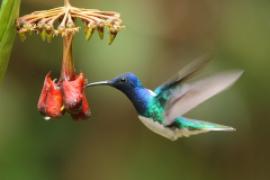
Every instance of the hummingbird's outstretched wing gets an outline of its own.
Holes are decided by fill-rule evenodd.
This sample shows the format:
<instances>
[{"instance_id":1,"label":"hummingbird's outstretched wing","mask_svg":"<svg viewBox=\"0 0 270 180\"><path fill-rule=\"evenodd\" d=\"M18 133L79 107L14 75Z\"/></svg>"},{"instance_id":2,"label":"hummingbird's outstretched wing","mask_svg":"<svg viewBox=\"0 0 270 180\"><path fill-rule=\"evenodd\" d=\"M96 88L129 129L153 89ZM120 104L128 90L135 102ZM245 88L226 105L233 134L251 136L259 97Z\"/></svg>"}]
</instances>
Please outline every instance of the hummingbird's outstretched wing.
<instances>
[{"instance_id":1,"label":"hummingbird's outstretched wing","mask_svg":"<svg viewBox=\"0 0 270 180\"><path fill-rule=\"evenodd\" d=\"M189 64L187 65L182 69L174 76L166 81L158 87L155 89L155 93L159 96L161 97L166 90L172 89L181 83L191 78L192 78L193 75L203 67L210 61L210 56L208 55L204 55L194 60Z\"/></svg>"},{"instance_id":2,"label":"hummingbird's outstretched wing","mask_svg":"<svg viewBox=\"0 0 270 180\"><path fill-rule=\"evenodd\" d=\"M220 73L214 76L203 79L192 83L183 85L183 87L175 90L176 91L171 91L165 104L165 116L164 125L169 125L173 123L177 117L181 116L197 106L208 99L221 92L231 86L235 82L239 79L243 72L242 70L236 70L232 71Z\"/></svg>"}]
</instances>

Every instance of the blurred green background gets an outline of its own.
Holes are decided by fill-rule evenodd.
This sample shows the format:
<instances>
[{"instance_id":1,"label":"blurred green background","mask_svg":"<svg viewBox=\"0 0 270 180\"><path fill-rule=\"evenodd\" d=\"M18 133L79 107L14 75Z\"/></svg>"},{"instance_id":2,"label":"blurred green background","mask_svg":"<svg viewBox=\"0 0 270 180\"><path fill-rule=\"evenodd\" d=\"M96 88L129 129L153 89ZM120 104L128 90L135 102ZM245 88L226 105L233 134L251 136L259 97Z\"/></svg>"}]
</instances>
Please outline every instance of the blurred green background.
<instances>
[{"instance_id":1,"label":"blurred green background","mask_svg":"<svg viewBox=\"0 0 270 180\"><path fill-rule=\"evenodd\" d=\"M45 122L36 109L37 100L42 87L45 74L51 70L56 78L59 74L62 52L62 43L60 38L55 39L51 44L43 43L38 36L32 36L22 43L17 39L6 77L0 89L0 180L89 180L165 180L234 180L238 179L253 180L268 180L270 176L270 142L270 112L269 108L270 98L270 18L270 1L262 0L230 0L226 1L206 0L150 0L146 1L116 0L107 1L95 0L71 0L72 4L80 7L119 11L127 28L121 32L112 46L108 46L106 41L100 41L96 33L90 42L84 41L83 33L77 34L74 44L74 55L77 71L84 71L90 81L95 81L109 79L121 73L129 71L136 73L147 87L154 88L176 72L193 58L206 52L214 55L213 62L202 72L202 76L229 69L245 69L245 74L231 89L206 102L186 115L190 117L233 126L238 130L234 133L210 133L181 139L175 142L171 142L151 132L139 122L134 108L124 95L112 88L100 87L86 90L90 102L93 115L88 121L74 122L68 115L56 121ZM50 8L62 5L62 1L23 0L21 10L21 15L37 10Z\"/></svg>"}]
</instances>

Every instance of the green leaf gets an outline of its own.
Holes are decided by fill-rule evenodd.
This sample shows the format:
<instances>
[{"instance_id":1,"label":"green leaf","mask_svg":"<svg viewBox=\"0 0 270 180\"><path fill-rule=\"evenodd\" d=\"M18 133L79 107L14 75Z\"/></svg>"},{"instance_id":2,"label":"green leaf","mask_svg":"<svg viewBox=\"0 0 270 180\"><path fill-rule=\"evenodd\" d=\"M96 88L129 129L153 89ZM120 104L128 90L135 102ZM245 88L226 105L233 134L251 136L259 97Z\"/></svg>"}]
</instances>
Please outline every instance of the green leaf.
<instances>
[{"instance_id":1,"label":"green leaf","mask_svg":"<svg viewBox=\"0 0 270 180\"><path fill-rule=\"evenodd\" d=\"M15 22L19 14L20 4L21 0L3 0L2 3L0 11L0 81L2 80L5 74L8 64L14 41L16 34Z\"/></svg>"}]
</instances>

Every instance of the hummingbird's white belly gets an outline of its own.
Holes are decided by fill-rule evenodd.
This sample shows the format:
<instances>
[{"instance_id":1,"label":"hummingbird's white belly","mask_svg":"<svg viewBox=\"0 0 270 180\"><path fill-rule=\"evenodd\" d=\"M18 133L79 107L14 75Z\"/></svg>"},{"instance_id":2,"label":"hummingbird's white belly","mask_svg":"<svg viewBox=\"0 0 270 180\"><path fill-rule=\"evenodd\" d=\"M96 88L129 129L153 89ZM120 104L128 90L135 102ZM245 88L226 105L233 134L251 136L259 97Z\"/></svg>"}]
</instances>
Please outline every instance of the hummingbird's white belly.
<instances>
[{"instance_id":1,"label":"hummingbird's white belly","mask_svg":"<svg viewBox=\"0 0 270 180\"><path fill-rule=\"evenodd\" d=\"M181 137L189 137L189 136L208 132L208 130L204 129L190 130L187 128L181 128L181 129L174 127L166 127L158 122L153 120L153 119L141 116L138 116L138 117L143 124L152 131L164 137L173 141L174 141Z\"/></svg>"}]
</instances>

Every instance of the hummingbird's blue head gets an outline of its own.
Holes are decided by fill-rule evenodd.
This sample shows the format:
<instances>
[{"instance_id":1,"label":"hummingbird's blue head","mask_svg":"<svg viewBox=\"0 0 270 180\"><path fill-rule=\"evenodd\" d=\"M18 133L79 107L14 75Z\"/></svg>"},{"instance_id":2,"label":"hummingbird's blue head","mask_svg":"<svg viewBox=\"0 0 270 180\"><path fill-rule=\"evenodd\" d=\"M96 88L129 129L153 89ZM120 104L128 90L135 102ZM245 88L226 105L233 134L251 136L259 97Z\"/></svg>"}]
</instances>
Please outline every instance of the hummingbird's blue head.
<instances>
[{"instance_id":1,"label":"hummingbird's blue head","mask_svg":"<svg viewBox=\"0 0 270 180\"><path fill-rule=\"evenodd\" d=\"M140 81L136 75L132 73L126 73L116 77L110 81L109 82L110 85L124 92L130 91L130 90L138 87L142 87L142 85Z\"/></svg>"},{"instance_id":2,"label":"hummingbird's blue head","mask_svg":"<svg viewBox=\"0 0 270 180\"><path fill-rule=\"evenodd\" d=\"M97 82L91 83L90 83L86 86L88 87L103 85L107 85L115 88L125 93L127 93L136 88L140 88L143 87L141 82L135 74L129 72L124 74L123 74L116 77L111 80Z\"/></svg>"},{"instance_id":3,"label":"hummingbird's blue head","mask_svg":"<svg viewBox=\"0 0 270 180\"><path fill-rule=\"evenodd\" d=\"M151 92L147 89L143 87L141 82L138 78L137 76L132 73L126 73L112 79L112 80L90 83L85 87L90 87L104 85L110 86L115 88L123 92L131 100L135 107L138 113L143 115L145 113L148 103L152 96Z\"/></svg>"}]
</instances>

